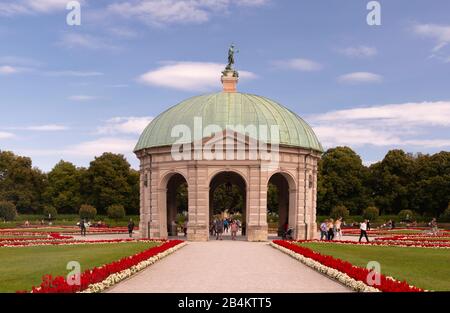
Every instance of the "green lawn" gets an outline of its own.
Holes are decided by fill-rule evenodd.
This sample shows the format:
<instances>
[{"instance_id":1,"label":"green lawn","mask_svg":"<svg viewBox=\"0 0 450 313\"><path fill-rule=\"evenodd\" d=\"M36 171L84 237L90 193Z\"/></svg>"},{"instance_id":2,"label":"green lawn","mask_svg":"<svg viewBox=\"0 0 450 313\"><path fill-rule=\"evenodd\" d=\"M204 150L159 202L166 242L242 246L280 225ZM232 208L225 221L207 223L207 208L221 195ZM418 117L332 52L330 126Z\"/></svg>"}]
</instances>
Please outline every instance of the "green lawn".
<instances>
[{"instance_id":1,"label":"green lawn","mask_svg":"<svg viewBox=\"0 0 450 313\"><path fill-rule=\"evenodd\" d=\"M302 245L310 248L322 254L329 255L348 261L353 264L361 267L365 267L369 261L376 261L380 263L382 273L400 280L405 280L411 284L424 289L440 291L450 291L450 249L409 248L401 247L385 247L332 244L310 243L305 243L300 245Z\"/></svg>"},{"instance_id":2,"label":"green lawn","mask_svg":"<svg viewBox=\"0 0 450 313\"><path fill-rule=\"evenodd\" d=\"M66 265L70 261L79 261L82 271L93 267L102 265L132 255L149 248L160 243L133 242L133 243L100 244L88 245L52 246L23 247L17 248L0 248L0 292L14 292L18 290L30 290L33 285L36 286L40 284L42 280L42 276L46 274L59 275L67 275Z\"/></svg>"}]
</instances>

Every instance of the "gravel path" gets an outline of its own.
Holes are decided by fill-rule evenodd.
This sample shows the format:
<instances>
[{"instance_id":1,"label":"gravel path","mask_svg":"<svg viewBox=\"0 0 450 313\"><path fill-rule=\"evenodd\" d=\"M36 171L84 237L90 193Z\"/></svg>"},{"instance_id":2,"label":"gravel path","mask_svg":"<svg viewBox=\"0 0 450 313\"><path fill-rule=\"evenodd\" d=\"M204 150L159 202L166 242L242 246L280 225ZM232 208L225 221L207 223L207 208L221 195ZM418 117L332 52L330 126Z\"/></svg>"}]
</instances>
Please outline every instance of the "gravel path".
<instances>
[{"instance_id":1,"label":"gravel path","mask_svg":"<svg viewBox=\"0 0 450 313\"><path fill-rule=\"evenodd\" d=\"M342 285L320 274L265 243L258 243L243 241L218 241L212 240L208 242L191 242L186 246L164 259L159 261L142 272L110 289L108 292L118 293L123 292L129 293L140 292L176 292L180 293L205 292L218 292L222 293L235 292L276 292L349 292L350 290Z\"/></svg>"}]
</instances>

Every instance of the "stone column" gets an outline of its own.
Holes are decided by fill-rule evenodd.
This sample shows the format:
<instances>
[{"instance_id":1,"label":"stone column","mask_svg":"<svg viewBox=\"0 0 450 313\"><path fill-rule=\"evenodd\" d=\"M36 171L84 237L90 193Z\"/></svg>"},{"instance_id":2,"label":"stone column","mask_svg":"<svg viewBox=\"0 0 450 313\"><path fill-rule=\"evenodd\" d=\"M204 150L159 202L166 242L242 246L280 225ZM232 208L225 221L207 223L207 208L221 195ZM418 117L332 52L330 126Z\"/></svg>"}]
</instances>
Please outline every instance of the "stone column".
<instances>
[{"instance_id":1,"label":"stone column","mask_svg":"<svg viewBox=\"0 0 450 313\"><path fill-rule=\"evenodd\" d=\"M307 226L305 222L305 210L306 202L305 204L306 199L305 190L305 179L304 160L305 160L303 156L299 154L298 156L297 179L296 201L295 210L296 211L294 233L294 239L298 240L302 240L306 238L306 230Z\"/></svg>"},{"instance_id":2,"label":"stone column","mask_svg":"<svg viewBox=\"0 0 450 313\"><path fill-rule=\"evenodd\" d=\"M268 175L267 171L262 171L260 166L250 166L249 171L248 180L249 184L247 192L248 205L247 206L247 226L246 228L248 241L267 241L268 237L267 210L267 188L266 184Z\"/></svg>"},{"instance_id":3,"label":"stone column","mask_svg":"<svg viewBox=\"0 0 450 313\"><path fill-rule=\"evenodd\" d=\"M201 166L195 165L188 168L188 194L189 192L188 199L189 205L188 215L189 219L188 222L187 239L190 241L207 241L209 238L209 188L207 180L207 170L206 166Z\"/></svg>"}]
</instances>

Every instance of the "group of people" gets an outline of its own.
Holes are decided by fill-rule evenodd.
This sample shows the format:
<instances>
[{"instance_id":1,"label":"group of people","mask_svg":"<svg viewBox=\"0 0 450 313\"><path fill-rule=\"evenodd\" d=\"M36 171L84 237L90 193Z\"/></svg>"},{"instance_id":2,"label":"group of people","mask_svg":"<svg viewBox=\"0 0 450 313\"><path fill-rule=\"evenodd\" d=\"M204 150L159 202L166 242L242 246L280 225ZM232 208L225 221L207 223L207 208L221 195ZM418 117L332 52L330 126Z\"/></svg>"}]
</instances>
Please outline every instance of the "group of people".
<instances>
[{"instance_id":1,"label":"group of people","mask_svg":"<svg viewBox=\"0 0 450 313\"><path fill-rule=\"evenodd\" d=\"M92 224L85 219L82 219L78 222L80 223L77 223L80 228L80 235L82 236L86 236L87 228L88 227ZM132 219L130 219L127 226L129 237L132 238L132 236L135 225ZM100 222L100 225L105 225L100 221L99 223L95 223L94 225L98 225ZM96 227L100 227L102 226L98 226Z\"/></svg>"},{"instance_id":2,"label":"group of people","mask_svg":"<svg viewBox=\"0 0 450 313\"><path fill-rule=\"evenodd\" d=\"M335 221L331 218L323 221L320 226L320 231L321 233L320 240L331 240L335 239L342 240L342 231L341 227L343 223L342 217L340 217ZM360 233L359 242L364 237L368 243L369 239L366 231L370 230L370 221L366 219L363 222L359 223Z\"/></svg>"},{"instance_id":3,"label":"group of people","mask_svg":"<svg viewBox=\"0 0 450 313\"><path fill-rule=\"evenodd\" d=\"M216 218L211 222L210 229L210 234L215 236L217 241L218 240L222 240L222 237L224 232L228 233L230 230L231 234L231 239L236 241L237 233L241 227L240 221L235 219L228 218L224 219L220 218Z\"/></svg>"},{"instance_id":4,"label":"group of people","mask_svg":"<svg viewBox=\"0 0 450 313\"><path fill-rule=\"evenodd\" d=\"M323 221L320 226L321 235L320 240L332 240L336 238L342 239L342 233L341 229L342 221L342 217L340 217L335 221L331 218Z\"/></svg>"},{"instance_id":5,"label":"group of people","mask_svg":"<svg viewBox=\"0 0 450 313\"><path fill-rule=\"evenodd\" d=\"M381 228L394 229L396 227L395 222L396 221L390 220L385 223L381 225Z\"/></svg>"}]
</instances>

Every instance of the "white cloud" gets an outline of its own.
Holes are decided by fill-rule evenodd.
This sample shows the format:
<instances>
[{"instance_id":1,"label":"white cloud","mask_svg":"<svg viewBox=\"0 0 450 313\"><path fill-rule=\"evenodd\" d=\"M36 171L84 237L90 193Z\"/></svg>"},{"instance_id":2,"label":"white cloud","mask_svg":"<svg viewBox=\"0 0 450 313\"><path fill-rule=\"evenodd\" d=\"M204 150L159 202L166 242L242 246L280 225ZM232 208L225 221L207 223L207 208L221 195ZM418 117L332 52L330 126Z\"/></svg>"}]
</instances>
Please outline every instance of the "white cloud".
<instances>
[{"instance_id":1,"label":"white cloud","mask_svg":"<svg viewBox=\"0 0 450 313\"><path fill-rule=\"evenodd\" d=\"M359 46L347 47L346 48L338 49L338 52L349 57L371 57L377 55L378 52L376 48L362 45Z\"/></svg>"},{"instance_id":2,"label":"white cloud","mask_svg":"<svg viewBox=\"0 0 450 313\"><path fill-rule=\"evenodd\" d=\"M396 125L425 126L450 126L450 102L446 101L439 101L437 102L425 102L415 103L393 104L343 110L329 112L315 117L315 119L324 122L328 122L347 121L351 122L356 121L373 121L380 122L394 126Z\"/></svg>"},{"instance_id":3,"label":"white cloud","mask_svg":"<svg viewBox=\"0 0 450 313\"><path fill-rule=\"evenodd\" d=\"M110 137L103 137L105 138L100 138L90 141L83 142L75 145L69 146L61 152L66 155L80 156L91 157L98 156L106 152L130 154L134 148L136 144L136 139L126 139Z\"/></svg>"},{"instance_id":4,"label":"white cloud","mask_svg":"<svg viewBox=\"0 0 450 313\"><path fill-rule=\"evenodd\" d=\"M234 3L239 6L251 6L249 7L262 6L267 4L272 0L235 0Z\"/></svg>"},{"instance_id":5,"label":"white cloud","mask_svg":"<svg viewBox=\"0 0 450 313\"><path fill-rule=\"evenodd\" d=\"M116 117L110 119L106 121L105 125L98 127L98 133L103 134L114 134L118 133L129 134L135 134L137 135L141 134L148 124L152 121L153 117Z\"/></svg>"},{"instance_id":6,"label":"white cloud","mask_svg":"<svg viewBox=\"0 0 450 313\"><path fill-rule=\"evenodd\" d=\"M98 97L87 95L73 95L67 98L70 100L73 101L89 101L98 99Z\"/></svg>"},{"instance_id":7,"label":"white cloud","mask_svg":"<svg viewBox=\"0 0 450 313\"><path fill-rule=\"evenodd\" d=\"M106 152L119 153L131 155L134 147L136 143L136 139L126 139L109 137L100 138L83 142L58 149L25 149L20 151L21 153L35 157L36 156L53 156L57 155L61 158L76 157L92 158L100 155Z\"/></svg>"},{"instance_id":8,"label":"white cloud","mask_svg":"<svg viewBox=\"0 0 450 313\"><path fill-rule=\"evenodd\" d=\"M0 139L6 139L13 138L14 136L14 134L7 132L0 132Z\"/></svg>"},{"instance_id":9,"label":"white cloud","mask_svg":"<svg viewBox=\"0 0 450 313\"><path fill-rule=\"evenodd\" d=\"M321 64L311 60L303 58L293 58L295 59L273 61L275 62L272 63L278 68L285 69L289 69L301 71L317 71L322 69L323 67Z\"/></svg>"},{"instance_id":10,"label":"white cloud","mask_svg":"<svg viewBox=\"0 0 450 313\"><path fill-rule=\"evenodd\" d=\"M325 146L345 145L358 146L368 145L375 146L414 146L424 148L441 148L450 146L450 101L439 101L437 102L429 102L393 104L333 111L313 116L310 119L319 138ZM426 138L437 128L436 132L442 138Z\"/></svg>"},{"instance_id":11,"label":"white cloud","mask_svg":"<svg viewBox=\"0 0 450 313\"><path fill-rule=\"evenodd\" d=\"M3 65L5 66L0 66L0 75L8 75L15 74L20 72L20 70L19 68L7 65Z\"/></svg>"},{"instance_id":12,"label":"white cloud","mask_svg":"<svg viewBox=\"0 0 450 313\"><path fill-rule=\"evenodd\" d=\"M338 77L338 81L342 83L377 83L381 82L384 78L382 76L374 73L366 72L352 72L354 73L349 73Z\"/></svg>"},{"instance_id":13,"label":"white cloud","mask_svg":"<svg viewBox=\"0 0 450 313\"><path fill-rule=\"evenodd\" d=\"M413 27L414 32L419 35L430 38L435 40L436 45L433 49L434 53L435 52L441 49L445 46L450 43L450 25L425 24L418 24Z\"/></svg>"},{"instance_id":14,"label":"white cloud","mask_svg":"<svg viewBox=\"0 0 450 313\"><path fill-rule=\"evenodd\" d=\"M171 88L190 91L203 91L220 88L220 80L221 72L225 69L225 64L202 62L171 62L167 64L143 74L138 79L138 81L144 84ZM256 78L256 74L246 71L239 71L241 78L248 79L252 79Z\"/></svg>"},{"instance_id":15,"label":"white cloud","mask_svg":"<svg viewBox=\"0 0 450 313\"><path fill-rule=\"evenodd\" d=\"M137 0L111 4L106 9L112 13L127 18L138 19L147 24L151 25L182 24L193 23L198 24L206 22L210 20L212 16L220 14L228 13L233 5L241 7L255 7L262 6L268 3L268 0Z\"/></svg>"},{"instance_id":16,"label":"white cloud","mask_svg":"<svg viewBox=\"0 0 450 313\"><path fill-rule=\"evenodd\" d=\"M387 132L358 125L346 124L348 125L338 124L331 124L328 126L325 124L321 126L315 126L314 129L320 140L323 145L328 147L342 145L359 146L369 144L376 146L380 146L395 145L400 143L400 139L397 137Z\"/></svg>"}]
</instances>

